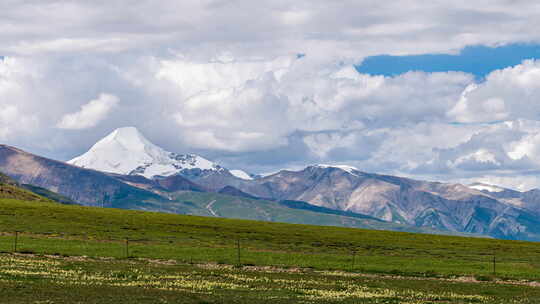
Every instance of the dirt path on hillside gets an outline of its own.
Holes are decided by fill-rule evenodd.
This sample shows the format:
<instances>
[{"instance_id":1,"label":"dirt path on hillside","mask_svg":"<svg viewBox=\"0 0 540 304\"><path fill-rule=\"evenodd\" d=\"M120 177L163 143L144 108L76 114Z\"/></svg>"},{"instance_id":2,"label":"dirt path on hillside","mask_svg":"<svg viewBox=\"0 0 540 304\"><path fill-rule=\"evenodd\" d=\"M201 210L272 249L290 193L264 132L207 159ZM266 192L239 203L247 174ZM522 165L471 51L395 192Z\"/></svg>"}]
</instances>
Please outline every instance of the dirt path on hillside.
<instances>
[{"instance_id":1,"label":"dirt path on hillside","mask_svg":"<svg viewBox=\"0 0 540 304\"><path fill-rule=\"evenodd\" d=\"M215 217L219 217L216 213L212 208L212 206L216 201L217 200L212 200L206 207L207 210Z\"/></svg>"}]
</instances>

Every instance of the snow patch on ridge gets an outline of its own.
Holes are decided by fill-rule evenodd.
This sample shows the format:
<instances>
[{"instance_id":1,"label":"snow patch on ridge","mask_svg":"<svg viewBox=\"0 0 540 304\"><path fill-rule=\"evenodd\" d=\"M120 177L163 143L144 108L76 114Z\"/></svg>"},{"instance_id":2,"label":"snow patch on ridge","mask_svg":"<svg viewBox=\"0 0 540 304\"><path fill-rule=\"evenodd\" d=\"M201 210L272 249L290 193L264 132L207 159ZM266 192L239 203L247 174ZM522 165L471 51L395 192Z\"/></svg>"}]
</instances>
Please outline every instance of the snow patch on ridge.
<instances>
[{"instance_id":1,"label":"snow patch on ridge","mask_svg":"<svg viewBox=\"0 0 540 304\"><path fill-rule=\"evenodd\" d=\"M469 188L481 191L497 192L501 192L505 190L504 189L496 186L487 184L480 183L477 183L469 185Z\"/></svg>"},{"instance_id":2,"label":"snow patch on ridge","mask_svg":"<svg viewBox=\"0 0 540 304\"><path fill-rule=\"evenodd\" d=\"M314 166L316 167L323 168L336 168L344 171L352 175L353 175L357 176L356 172L360 171L355 167L346 165L332 165L322 164L318 164Z\"/></svg>"},{"instance_id":3,"label":"snow patch on ridge","mask_svg":"<svg viewBox=\"0 0 540 304\"><path fill-rule=\"evenodd\" d=\"M253 180L253 179L249 174L242 170L237 169L235 170L231 170L229 171L232 175L241 179L248 180Z\"/></svg>"}]
</instances>

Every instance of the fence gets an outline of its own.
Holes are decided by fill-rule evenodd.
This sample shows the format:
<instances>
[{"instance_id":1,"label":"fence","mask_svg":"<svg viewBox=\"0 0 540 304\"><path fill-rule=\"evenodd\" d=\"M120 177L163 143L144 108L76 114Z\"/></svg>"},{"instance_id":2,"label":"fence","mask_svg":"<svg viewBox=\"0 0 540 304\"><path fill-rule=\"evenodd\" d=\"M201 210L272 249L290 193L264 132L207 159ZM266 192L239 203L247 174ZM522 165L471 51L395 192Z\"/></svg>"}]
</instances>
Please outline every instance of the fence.
<instances>
[{"instance_id":1,"label":"fence","mask_svg":"<svg viewBox=\"0 0 540 304\"><path fill-rule=\"evenodd\" d=\"M445 275L471 275L479 277L495 275L512 278L540 279L540 266L535 261L518 257L498 256L496 251L472 256L450 255L446 256L399 254L388 254L382 255L365 248L348 247L316 250L307 248L292 250L278 250L274 248L262 246L260 242L255 242L249 239L232 239L224 243L217 240L213 243L202 244L187 235L184 239L172 238L168 240L160 239L98 239L84 235L76 236L57 234L32 234L19 231L0 235L0 251L6 253L78 256L173 260L183 263L213 263L243 266L265 266L309 268L324 270L335 270L430 276Z\"/></svg>"}]
</instances>

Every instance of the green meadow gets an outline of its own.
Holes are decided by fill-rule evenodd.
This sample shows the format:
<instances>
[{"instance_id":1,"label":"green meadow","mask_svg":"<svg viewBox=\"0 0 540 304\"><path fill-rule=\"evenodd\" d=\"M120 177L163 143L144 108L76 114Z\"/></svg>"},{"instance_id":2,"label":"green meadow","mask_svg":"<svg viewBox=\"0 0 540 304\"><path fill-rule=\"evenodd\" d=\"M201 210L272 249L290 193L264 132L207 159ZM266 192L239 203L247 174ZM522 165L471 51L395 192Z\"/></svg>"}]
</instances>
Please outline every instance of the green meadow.
<instances>
[{"instance_id":1,"label":"green meadow","mask_svg":"<svg viewBox=\"0 0 540 304\"><path fill-rule=\"evenodd\" d=\"M45 201L28 201L0 199L0 303L292 303L538 303L540 298L540 243L357 229L326 226L300 225L100 208L66 205Z\"/></svg>"},{"instance_id":2,"label":"green meadow","mask_svg":"<svg viewBox=\"0 0 540 304\"><path fill-rule=\"evenodd\" d=\"M180 262L197 263L213 262L223 264L232 264L308 268L316 270L337 270L367 273L438 277L469 276L483 278L495 277L501 279L540 280L540 243L529 242L383 231L321 226L300 225L135 211L86 207L43 202L29 202L14 200L0 200L0 251L8 253L15 249L15 231L19 231L17 238L17 251L27 253L98 257L172 259Z\"/></svg>"}]
</instances>

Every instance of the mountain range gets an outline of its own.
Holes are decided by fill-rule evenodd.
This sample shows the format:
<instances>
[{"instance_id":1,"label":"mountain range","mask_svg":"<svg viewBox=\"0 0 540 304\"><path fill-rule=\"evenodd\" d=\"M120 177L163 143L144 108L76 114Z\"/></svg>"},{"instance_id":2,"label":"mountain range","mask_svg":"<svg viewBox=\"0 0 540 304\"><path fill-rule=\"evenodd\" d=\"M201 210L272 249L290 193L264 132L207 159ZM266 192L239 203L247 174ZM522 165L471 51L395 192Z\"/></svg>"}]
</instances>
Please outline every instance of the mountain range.
<instances>
[{"instance_id":1,"label":"mountain range","mask_svg":"<svg viewBox=\"0 0 540 304\"><path fill-rule=\"evenodd\" d=\"M67 197L82 205L197 215L270 221L376 229L430 233L444 233L433 229L390 223L368 216L332 210L312 208L307 204L296 204L289 202L279 202L233 195L238 193L232 188L222 189L224 193L211 192L179 175L175 175L158 179L148 179L140 175L124 175L99 171L80 167L35 155L10 146L0 145L0 171L5 172L17 185L30 184L37 189L45 189L56 196ZM26 200L21 196L13 196L11 191L8 195L0 198L12 198Z\"/></svg>"},{"instance_id":2,"label":"mountain range","mask_svg":"<svg viewBox=\"0 0 540 304\"><path fill-rule=\"evenodd\" d=\"M33 155L13 147L0 145L0 170L21 183L49 189L84 205L203 215L329 225L435 233L472 234L509 239L540 240L540 189L523 192L485 184L468 185L422 181L401 177L368 173L349 166L312 165L300 170L283 170L267 176L258 176L239 170L230 170L198 155L168 152L152 143L134 127L117 129L90 148L88 152L65 163Z\"/></svg>"}]
</instances>

